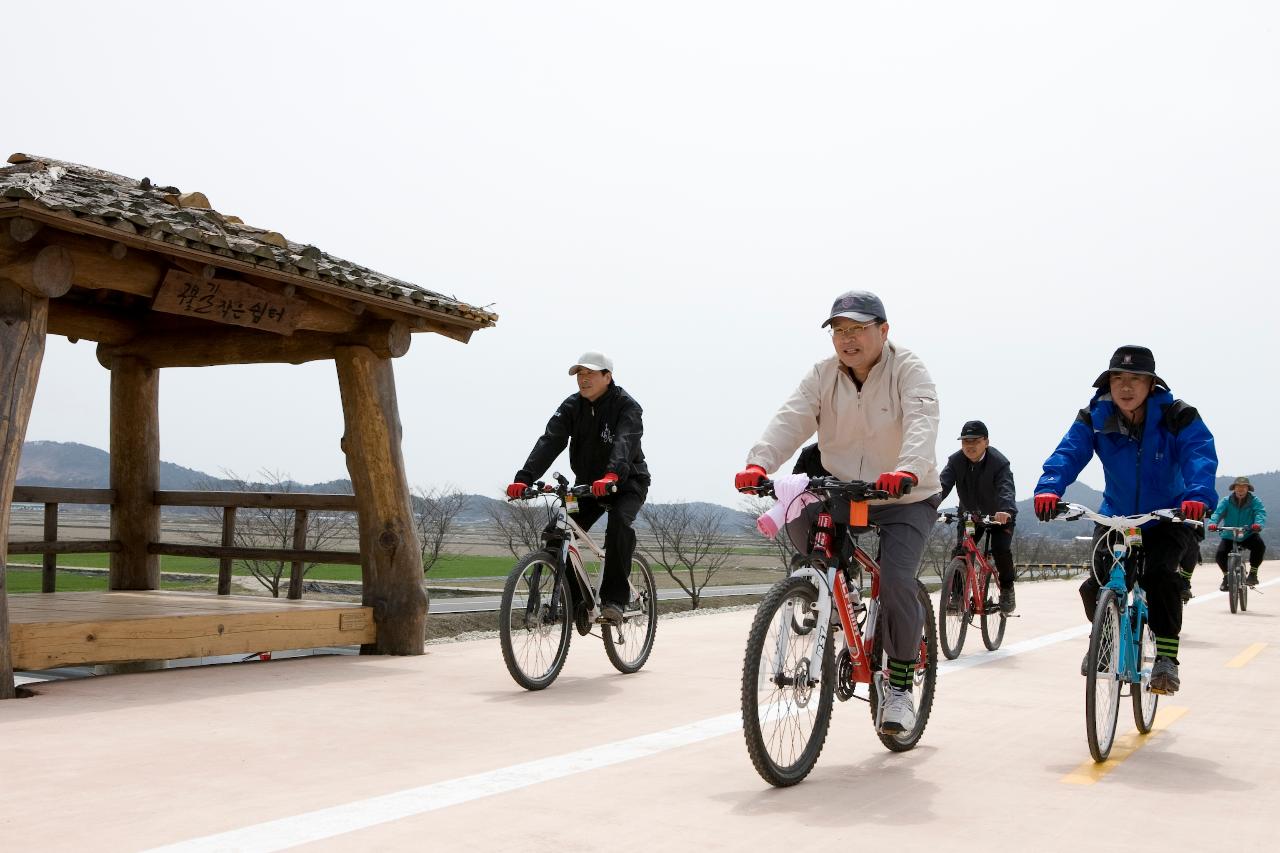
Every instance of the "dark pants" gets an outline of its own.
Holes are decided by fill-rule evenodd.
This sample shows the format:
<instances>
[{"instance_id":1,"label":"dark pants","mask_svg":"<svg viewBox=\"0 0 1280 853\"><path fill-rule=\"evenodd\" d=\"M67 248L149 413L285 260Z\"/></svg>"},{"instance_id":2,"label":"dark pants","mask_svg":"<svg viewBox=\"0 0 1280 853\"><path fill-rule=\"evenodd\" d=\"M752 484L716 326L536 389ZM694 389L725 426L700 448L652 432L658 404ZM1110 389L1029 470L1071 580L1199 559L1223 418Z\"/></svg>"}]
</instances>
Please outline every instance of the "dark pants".
<instances>
[{"instance_id":1,"label":"dark pants","mask_svg":"<svg viewBox=\"0 0 1280 853\"><path fill-rule=\"evenodd\" d=\"M1178 574L1179 562L1195 536L1189 527L1171 523L1159 523L1143 529L1140 549L1126 560L1126 583L1130 590L1139 574L1147 597L1150 625L1156 637L1172 639L1179 637L1182 620L1181 582ZM1121 536L1098 524L1094 532L1093 571L1079 588L1088 622L1094 618L1100 588L1109 578L1113 560L1110 546L1111 536ZM1104 536L1108 537L1106 546L1098 543Z\"/></svg>"},{"instance_id":2,"label":"dark pants","mask_svg":"<svg viewBox=\"0 0 1280 853\"><path fill-rule=\"evenodd\" d=\"M975 532L974 537L975 544L980 543L984 533L988 538L990 553L997 570L1000 588L1005 589L1013 586L1016 576L1011 548L1015 524L1011 523L1002 527L978 527Z\"/></svg>"},{"instance_id":3,"label":"dark pants","mask_svg":"<svg viewBox=\"0 0 1280 853\"><path fill-rule=\"evenodd\" d=\"M1265 550L1265 544L1260 535L1254 533L1240 541L1241 546L1249 552L1249 562L1252 570L1256 572L1263 561ZM1225 574L1228 557L1233 549L1234 542L1229 539L1222 539L1215 555L1216 563Z\"/></svg>"},{"instance_id":4,"label":"dark pants","mask_svg":"<svg viewBox=\"0 0 1280 853\"><path fill-rule=\"evenodd\" d=\"M588 530L603 514L608 513L604 545L606 556L600 595L603 602L624 604L630 601L629 573L636 546L635 520L647 497L647 488L638 484L628 483L624 490L604 499L585 497L579 499L579 509L570 515L584 530Z\"/></svg>"},{"instance_id":5,"label":"dark pants","mask_svg":"<svg viewBox=\"0 0 1280 853\"><path fill-rule=\"evenodd\" d=\"M909 504L895 503L869 506L869 521L879 528L879 551L877 559L880 569L879 601L883 618L879 628L884 649L891 659L908 662L917 660L925 615L917 596L917 573L929 534L936 522L939 497L935 496L923 501ZM822 511L820 502L808 506L787 528L792 541L804 551L817 516ZM848 525L849 511L848 502L833 502L832 514L835 524Z\"/></svg>"}]
</instances>

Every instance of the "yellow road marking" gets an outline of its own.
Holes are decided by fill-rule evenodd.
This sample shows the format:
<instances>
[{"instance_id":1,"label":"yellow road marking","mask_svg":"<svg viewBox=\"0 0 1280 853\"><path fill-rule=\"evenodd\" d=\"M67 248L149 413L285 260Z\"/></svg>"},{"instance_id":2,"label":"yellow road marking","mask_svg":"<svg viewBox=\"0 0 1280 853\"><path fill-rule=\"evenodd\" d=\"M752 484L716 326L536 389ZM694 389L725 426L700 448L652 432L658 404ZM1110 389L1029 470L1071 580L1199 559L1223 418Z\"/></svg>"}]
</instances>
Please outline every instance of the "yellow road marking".
<instances>
[{"instance_id":1,"label":"yellow road marking","mask_svg":"<svg viewBox=\"0 0 1280 853\"><path fill-rule=\"evenodd\" d=\"M1063 777L1061 781L1066 784L1087 785L1096 783L1107 775L1157 733L1171 725L1189 711L1187 707L1166 707L1162 705L1157 711L1151 733L1146 735L1133 732L1116 739L1106 762L1096 763L1091 760L1082 764L1072 772Z\"/></svg>"},{"instance_id":2,"label":"yellow road marking","mask_svg":"<svg viewBox=\"0 0 1280 853\"><path fill-rule=\"evenodd\" d=\"M1226 668L1241 668L1260 653L1267 645L1267 643L1254 643L1226 664Z\"/></svg>"}]
</instances>

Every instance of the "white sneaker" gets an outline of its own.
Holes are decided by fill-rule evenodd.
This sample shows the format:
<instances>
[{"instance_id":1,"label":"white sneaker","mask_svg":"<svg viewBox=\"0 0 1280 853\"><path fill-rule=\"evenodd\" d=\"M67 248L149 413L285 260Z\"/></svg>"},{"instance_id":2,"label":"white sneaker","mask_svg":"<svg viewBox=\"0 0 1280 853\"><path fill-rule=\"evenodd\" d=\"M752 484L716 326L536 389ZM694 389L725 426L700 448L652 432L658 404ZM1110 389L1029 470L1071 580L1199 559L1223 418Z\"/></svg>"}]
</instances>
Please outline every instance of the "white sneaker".
<instances>
[{"instance_id":1,"label":"white sneaker","mask_svg":"<svg viewBox=\"0 0 1280 853\"><path fill-rule=\"evenodd\" d=\"M882 713L881 732L887 734L898 734L909 731L915 727L916 717L911 690L890 687L886 692L886 697Z\"/></svg>"}]
</instances>

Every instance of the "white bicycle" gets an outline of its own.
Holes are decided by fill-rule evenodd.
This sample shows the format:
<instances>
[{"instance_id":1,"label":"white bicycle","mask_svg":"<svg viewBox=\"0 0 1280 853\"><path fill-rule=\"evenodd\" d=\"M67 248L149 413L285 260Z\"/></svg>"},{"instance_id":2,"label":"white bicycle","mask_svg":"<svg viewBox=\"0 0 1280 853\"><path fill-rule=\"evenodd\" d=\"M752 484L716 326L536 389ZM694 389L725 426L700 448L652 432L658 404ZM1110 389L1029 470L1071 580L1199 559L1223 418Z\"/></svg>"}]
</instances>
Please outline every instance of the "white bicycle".
<instances>
[{"instance_id":1,"label":"white bicycle","mask_svg":"<svg viewBox=\"0 0 1280 853\"><path fill-rule=\"evenodd\" d=\"M656 629L656 587L648 564L639 554L633 557L629 571L630 597L619 624L601 617L600 587L603 580L605 553L570 515L577 510L577 498L590 496L590 486L571 487L567 479L555 472L556 485L540 482L526 489L519 500L547 497L554 499L554 515L543 534L544 548L524 556L513 568L504 586L499 617L499 630L504 663L515 681L528 690L542 690L555 681L566 661L572 635L571 622L582 636L590 633L593 625L600 625L606 654L615 668L626 675L642 668L652 651ZM596 558L591 573L582 559L581 546L585 546Z\"/></svg>"}]
</instances>

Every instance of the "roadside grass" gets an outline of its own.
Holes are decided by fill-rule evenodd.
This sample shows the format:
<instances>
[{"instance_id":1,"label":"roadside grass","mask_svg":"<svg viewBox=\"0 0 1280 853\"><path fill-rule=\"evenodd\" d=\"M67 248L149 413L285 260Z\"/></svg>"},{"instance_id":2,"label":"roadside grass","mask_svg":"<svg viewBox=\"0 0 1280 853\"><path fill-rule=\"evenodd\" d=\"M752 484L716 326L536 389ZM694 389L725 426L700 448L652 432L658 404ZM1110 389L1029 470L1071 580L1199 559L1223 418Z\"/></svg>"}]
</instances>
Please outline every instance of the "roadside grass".
<instances>
[{"instance_id":1,"label":"roadside grass","mask_svg":"<svg viewBox=\"0 0 1280 853\"><path fill-rule=\"evenodd\" d=\"M24 569L11 566L6 571L6 589L11 594L41 593L42 573L39 569ZM57 592L107 591L107 577L80 575L64 572L57 575ZM162 579L162 589L194 591L216 588L216 581L208 582Z\"/></svg>"}]
</instances>

